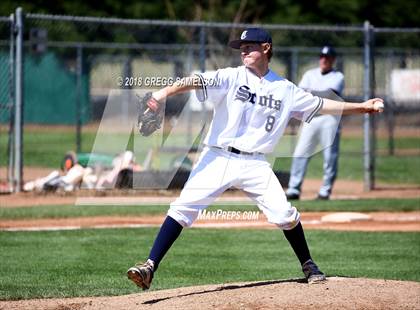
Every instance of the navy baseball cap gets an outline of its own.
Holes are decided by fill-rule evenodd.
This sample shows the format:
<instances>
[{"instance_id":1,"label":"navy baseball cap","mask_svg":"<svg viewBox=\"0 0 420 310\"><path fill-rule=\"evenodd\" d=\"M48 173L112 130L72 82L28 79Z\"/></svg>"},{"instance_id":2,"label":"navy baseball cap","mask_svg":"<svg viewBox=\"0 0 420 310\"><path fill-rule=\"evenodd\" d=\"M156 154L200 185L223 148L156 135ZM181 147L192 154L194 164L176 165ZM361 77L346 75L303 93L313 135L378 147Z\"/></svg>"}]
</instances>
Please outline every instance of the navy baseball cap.
<instances>
[{"instance_id":1,"label":"navy baseball cap","mask_svg":"<svg viewBox=\"0 0 420 310\"><path fill-rule=\"evenodd\" d=\"M268 43L272 44L272 39L269 33L263 29L261 28L246 28L242 33L240 37L240 39L236 40L230 41L228 45L232 48L237 49L241 48L240 47L241 43L246 42Z\"/></svg>"},{"instance_id":2,"label":"navy baseball cap","mask_svg":"<svg viewBox=\"0 0 420 310\"><path fill-rule=\"evenodd\" d=\"M331 46L325 46L321 49L320 56L320 57L325 56L327 56L336 57L336 53L335 49Z\"/></svg>"}]
</instances>

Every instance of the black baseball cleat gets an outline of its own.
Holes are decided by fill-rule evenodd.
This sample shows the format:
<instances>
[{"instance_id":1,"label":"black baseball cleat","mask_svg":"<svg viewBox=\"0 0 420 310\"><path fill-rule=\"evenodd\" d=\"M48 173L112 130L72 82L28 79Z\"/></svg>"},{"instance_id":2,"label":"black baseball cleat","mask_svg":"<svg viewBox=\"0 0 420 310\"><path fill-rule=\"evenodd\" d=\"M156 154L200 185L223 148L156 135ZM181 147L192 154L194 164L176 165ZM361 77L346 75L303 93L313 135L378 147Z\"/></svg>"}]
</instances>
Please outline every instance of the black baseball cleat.
<instances>
[{"instance_id":1,"label":"black baseball cleat","mask_svg":"<svg viewBox=\"0 0 420 310\"><path fill-rule=\"evenodd\" d=\"M328 200L331 198L327 195L323 195L319 194L318 195L316 199L317 200Z\"/></svg>"},{"instance_id":2,"label":"black baseball cleat","mask_svg":"<svg viewBox=\"0 0 420 310\"><path fill-rule=\"evenodd\" d=\"M128 278L134 282L137 286L143 288L141 289L145 290L149 289L153 278L154 270L154 266L153 261L149 260L148 260L144 263L139 263L129 269L128 268L127 274Z\"/></svg>"},{"instance_id":3,"label":"black baseball cleat","mask_svg":"<svg viewBox=\"0 0 420 310\"><path fill-rule=\"evenodd\" d=\"M302 270L307 280L308 284L315 284L322 283L326 281L326 279L325 275L321 272L316 264L310 259L311 260L306 261L302 266Z\"/></svg>"},{"instance_id":4,"label":"black baseball cleat","mask_svg":"<svg viewBox=\"0 0 420 310\"><path fill-rule=\"evenodd\" d=\"M298 194L290 194L286 193L286 196L288 200L298 200L300 199L300 195Z\"/></svg>"}]
</instances>

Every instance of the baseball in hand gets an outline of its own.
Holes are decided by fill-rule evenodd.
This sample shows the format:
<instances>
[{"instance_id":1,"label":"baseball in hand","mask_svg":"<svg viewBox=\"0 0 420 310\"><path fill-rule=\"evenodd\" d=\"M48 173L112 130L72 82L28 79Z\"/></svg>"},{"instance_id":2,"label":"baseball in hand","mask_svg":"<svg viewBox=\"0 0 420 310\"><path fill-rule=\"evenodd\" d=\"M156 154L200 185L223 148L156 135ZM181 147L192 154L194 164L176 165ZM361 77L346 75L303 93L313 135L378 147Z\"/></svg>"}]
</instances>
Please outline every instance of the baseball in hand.
<instances>
[{"instance_id":1,"label":"baseball in hand","mask_svg":"<svg viewBox=\"0 0 420 310\"><path fill-rule=\"evenodd\" d=\"M384 108L384 105L382 101L377 100L377 101L374 102L373 106L375 111L382 112L383 112Z\"/></svg>"}]
</instances>

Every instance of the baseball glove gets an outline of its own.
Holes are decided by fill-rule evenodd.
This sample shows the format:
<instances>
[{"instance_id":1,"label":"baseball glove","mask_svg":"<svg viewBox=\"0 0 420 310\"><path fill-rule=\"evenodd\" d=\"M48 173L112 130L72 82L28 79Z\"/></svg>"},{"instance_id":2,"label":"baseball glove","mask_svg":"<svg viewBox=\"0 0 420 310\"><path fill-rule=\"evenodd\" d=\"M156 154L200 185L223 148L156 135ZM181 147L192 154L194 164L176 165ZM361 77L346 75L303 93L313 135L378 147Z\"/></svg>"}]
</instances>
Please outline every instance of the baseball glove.
<instances>
[{"instance_id":1,"label":"baseball glove","mask_svg":"<svg viewBox=\"0 0 420 310\"><path fill-rule=\"evenodd\" d=\"M148 136L160 128L164 117L164 109L163 104L159 104L156 99L153 98L151 92L147 92L143 98L139 97L139 108L138 123L137 123L140 134L144 136Z\"/></svg>"}]
</instances>

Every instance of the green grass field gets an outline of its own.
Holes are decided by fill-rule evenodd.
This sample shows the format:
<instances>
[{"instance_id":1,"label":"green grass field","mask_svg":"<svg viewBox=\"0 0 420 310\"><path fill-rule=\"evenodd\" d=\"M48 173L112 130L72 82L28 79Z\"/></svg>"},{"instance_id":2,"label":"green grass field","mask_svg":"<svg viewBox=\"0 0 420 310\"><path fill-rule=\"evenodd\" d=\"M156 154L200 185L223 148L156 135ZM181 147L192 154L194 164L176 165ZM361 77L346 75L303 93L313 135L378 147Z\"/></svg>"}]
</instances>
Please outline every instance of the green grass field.
<instances>
[{"instance_id":1,"label":"green grass field","mask_svg":"<svg viewBox=\"0 0 420 310\"><path fill-rule=\"evenodd\" d=\"M165 214L169 205L152 205L130 206L118 205L114 206L106 205L94 205L90 206L78 205L53 205L51 206L40 206L32 208L25 207L15 208L0 208L0 219L30 219L53 218L64 218L94 216L131 216L152 215ZM420 210L420 199L366 199L364 200L342 200L320 201L298 201L294 203L299 211L353 211L362 212L385 211L395 212L410 211L416 211ZM214 210L221 209L233 211L239 211L258 210L256 206L252 205L218 205L210 206L208 210Z\"/></svg>"},{"instance_id":2,"label":"green grass field","mask_svg":"<svg viewBox=\"0 0 420 310\"><path fill-rule=\"evenodd\" d=\"M60 167L61 161L65 153L70 150L75 150L76 146L75 141L75 132L61 129L54 130L40 129L36 130L26 130L24 133L24 162L25 166L36 166L52 168L56 169ZM420 157L416 155L393 156L383 155L378 155L376 158L377 167L376 172L378 182L391 183L401 183L420 184ZM363 180L363 142L362 137L342 137L340 145L341 152L339 162L339 178L351 180ZM409 149L420 150L420 137L404 137L395 139L395 148L400 150ZM308 169L307 176L311 178L322 178L322 154L318 154L312 158ZM96 136L95 132L83 132L82 137L82 151L86 152L90 152ZM282 157L277 159L273 168L286 171L290 171L291 158L286 158ZM377 142L378 148L385 150L387 146L388 140L384 138L378 138ZM156 164L165 166L164 160L171 161L171 154L165 154L160 162ZM138 162L142 163L147 150L150 146L145 146L145 151L138 154ZM7 146L7 135L0 135L0 145ZM0 156L0 166L6 166L6 156ZM109 145L113 145L111 134L107 139ZM115 135L115 139L121 139L121 136ZM150 141L151 144L157 141ZM182 139L186 137L178 137Z\"/></svg>"},{"instance_id":3,"label":"green grass field","mask_svg":"<svg viewBox=\"0 0 420 310\"><path fill-rule=\"evenodd\" d=\"M138 292L137 288L126 279L125 270L135 262L146 257L158 228L142 228L138 229L89 229L74 231L30 232L0 232L0 299L23 299L43 297L59 297L117 295ZM298 263L288 244L279 230L211 229L194 229L186 229L162 263L153 284L153 289L161 289L204 284L296 278L302 276ZM420 281L420 233L382 233L315 231L309 230L306 234L313 256L327 275L408 280ZM20 219L57 218L116 215L135 216L163 214L168 209L167 205L143 206L80 206L65 205L13 208L0 208L0 219ZM375 211L379 210L396 211L409 211L420 210L419 199L373 199L369 200L319 201L300 201L296 204L301 211ZM209 209L243 210L256 210L256 206L216 205Z\"/></svg>"},{"instance_id":4,"label":"green grass field","mask_svg":"<svg viewBox=\"0 0 420 310\"><path fill-rule=\"evenodd\" d=\"M0 232L0 299L25 299L39 297L57 297L115 295L138 292L137 288L126 279L125 271L134 263L146 257L157 231L156 227L140 229L113 229L47 232ZM186 229L160 266L153 283L153 289L161 289L215 283L226 283L238 281L253 281L277 279L302 278L297 260L280 230L260 230ZM420 281L420 233L382 233L307 231L307 237L314 258L327 275L332 276L363 277Z\"/></svg>"}]
</instances>

